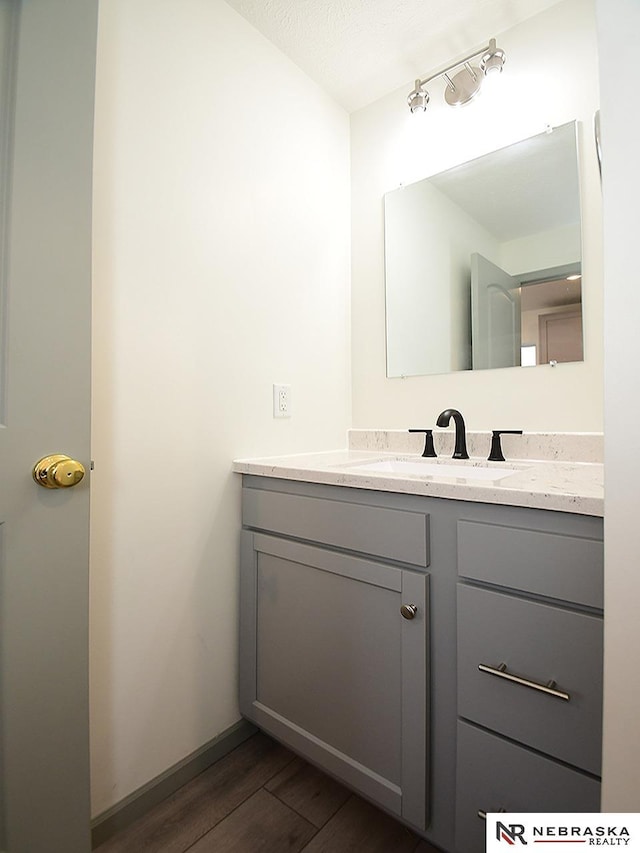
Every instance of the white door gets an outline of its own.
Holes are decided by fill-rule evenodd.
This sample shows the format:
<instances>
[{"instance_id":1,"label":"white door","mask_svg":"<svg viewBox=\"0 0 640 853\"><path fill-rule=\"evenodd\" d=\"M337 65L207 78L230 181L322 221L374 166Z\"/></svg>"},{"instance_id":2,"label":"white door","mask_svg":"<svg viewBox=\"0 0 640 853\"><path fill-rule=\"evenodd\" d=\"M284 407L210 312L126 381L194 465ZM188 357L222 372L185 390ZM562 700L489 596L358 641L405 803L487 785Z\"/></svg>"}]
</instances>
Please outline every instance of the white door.
<instances>
[{"instance_id":1,"label":"white door","mask_svg":"<svg viewBox=\"0 0 640 853\"><path fill-rule=\"evenodd\" d=\"M97 0L0 0L0 147L0 284L2 315L0 357L0 713L2 745L0 850L10 853L85 853L90 850L88 747L88 562L90 351L91 187ZM32 468L42 456L61 453L83 463L88 475L72 488L44 488L33 481ZM74 478L60 466L57 473L67 482Z\"/></svg>"},{"instance_id":2,"label":"white door","mask_svg":"<svg viewBox=\"0 0 640 853\"><path fill-rule=\"evenodd\" d=\"M472 369L508 367L520 365L521 329L521 305L519 281L479 254L475 253L471 257L472 348Z\"/></svg>"}]
</instances>

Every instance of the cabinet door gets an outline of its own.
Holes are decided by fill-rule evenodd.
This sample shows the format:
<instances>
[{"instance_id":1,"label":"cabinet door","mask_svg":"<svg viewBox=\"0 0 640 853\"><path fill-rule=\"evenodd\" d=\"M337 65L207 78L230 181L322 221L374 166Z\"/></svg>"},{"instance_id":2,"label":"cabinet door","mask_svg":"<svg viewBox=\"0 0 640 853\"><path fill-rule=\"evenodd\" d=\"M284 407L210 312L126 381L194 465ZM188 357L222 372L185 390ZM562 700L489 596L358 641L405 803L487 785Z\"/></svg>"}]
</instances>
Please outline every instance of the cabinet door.
<instances>
[{"instance_id":1,"label":"cabinet door","mask_svg":"<svg viewBox=\"0 0 640 853\"><path fill-rule=\"evenodd\" d=\"M243 533L241 597L241 712L257 725L366 796L420 829L426 827L428 636L427 575L267 535ZM416 605L415 617L408 619L401 615L402 604Z\"/></svg>"}]
</instances>

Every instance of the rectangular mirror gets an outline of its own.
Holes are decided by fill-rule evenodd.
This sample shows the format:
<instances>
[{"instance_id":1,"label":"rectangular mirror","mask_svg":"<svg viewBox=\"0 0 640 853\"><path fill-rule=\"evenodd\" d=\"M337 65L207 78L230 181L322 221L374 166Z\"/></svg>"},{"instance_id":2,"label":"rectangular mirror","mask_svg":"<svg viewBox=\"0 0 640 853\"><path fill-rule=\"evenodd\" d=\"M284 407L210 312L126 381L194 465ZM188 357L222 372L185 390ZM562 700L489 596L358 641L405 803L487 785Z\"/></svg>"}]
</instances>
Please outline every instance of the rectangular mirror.
<instances>
[{"instance_id":1,"label":"rectangular mirror","mask_svg":"<svg viewBox=\"0 0 640 853\"><path fill-rule=\"evenodd\" d=\"M388 377L449 373L462 370L520 366L583 360L581 280L581 231L576 122L571 122L384 195L387 362Z\"/></svg>"}]
</instances>

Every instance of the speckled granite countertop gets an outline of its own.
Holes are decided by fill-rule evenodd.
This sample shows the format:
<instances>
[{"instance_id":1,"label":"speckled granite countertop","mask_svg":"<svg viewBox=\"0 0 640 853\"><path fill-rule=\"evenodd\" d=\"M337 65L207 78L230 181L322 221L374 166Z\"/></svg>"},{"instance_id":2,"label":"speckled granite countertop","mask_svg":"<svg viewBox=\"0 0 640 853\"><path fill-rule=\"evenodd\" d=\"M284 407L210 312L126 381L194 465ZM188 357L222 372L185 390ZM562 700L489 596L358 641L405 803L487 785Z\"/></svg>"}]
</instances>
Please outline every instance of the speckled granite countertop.
<instances>
[{"instance_id":1,"label":"speckled granite countertop","mask_svg":"<svg viewBox=\"0 0 640 853\"><path fill-rule=\"evenodd\" d=\"M452 461L453 435L451 430L433 432L438 460L422 460L421 455L425 437L398 430L350 430L348 436L348 449L286 456L235 460L233 470L239 473L365 489L404 493L451 499L536 508L596 516L603 516L603 494L602 433L527 433L521 436L503 435L502 446L507 462L486 462L492 434L484 432L467 432L467 445L471 458L464 462ZM400 459L413 462L447 465L447 476L429 476L419 473L373 471L365 467L371 463ZM474 480L464 474L468 466L493 469L497 479ZM460 469L453 474L451 464Z\"/></svg>"}]
</instances>

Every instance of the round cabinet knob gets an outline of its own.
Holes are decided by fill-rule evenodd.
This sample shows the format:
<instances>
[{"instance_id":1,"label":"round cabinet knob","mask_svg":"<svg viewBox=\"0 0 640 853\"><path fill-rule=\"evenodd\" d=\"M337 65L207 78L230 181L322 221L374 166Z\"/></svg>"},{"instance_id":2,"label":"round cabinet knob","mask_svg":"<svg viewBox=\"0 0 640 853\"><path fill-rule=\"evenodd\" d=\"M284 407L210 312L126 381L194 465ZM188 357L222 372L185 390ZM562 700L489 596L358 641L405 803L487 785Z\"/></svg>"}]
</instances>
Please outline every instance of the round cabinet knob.
<instances>
[{"instance_id":1,"label":"round cabinet knob","mask_svg":"<svg viewBox=\"0 0 640 853\"><path fill-rule=\"evenodd\" d=\"M44 457L37 462L33 470L33 478L38 485L51 489L66 488L74 486L84 478L85 470L81 463L65 455L57 454Z\"/></svg>"},{"instance_id":2,"label":"round cabinet knob","mask_svg":"<svg viewBox=\"0 0 640 853\"><path fill-rule=\"evenodd\" d=\"M406 619L410 620L414 618L416 614L418 609L416 605L412 604L403 604L400 609L401 615Z\"/></svg>"}]
</instances>

